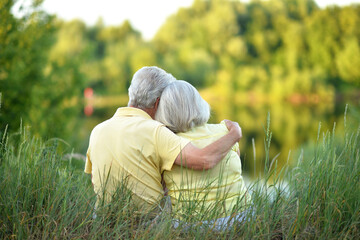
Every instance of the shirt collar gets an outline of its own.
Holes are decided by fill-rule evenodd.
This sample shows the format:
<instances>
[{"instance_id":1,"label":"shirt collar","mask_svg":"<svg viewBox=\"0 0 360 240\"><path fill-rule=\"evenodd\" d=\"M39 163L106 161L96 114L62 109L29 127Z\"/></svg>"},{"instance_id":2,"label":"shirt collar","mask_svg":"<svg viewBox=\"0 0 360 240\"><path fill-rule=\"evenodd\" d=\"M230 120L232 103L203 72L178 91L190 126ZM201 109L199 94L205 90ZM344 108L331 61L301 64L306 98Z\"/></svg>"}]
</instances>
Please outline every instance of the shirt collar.
<instances>
[{"instance_id":1,"label":"shirt collar","mask_svg":"<svg viewBox=\"0 0 360 240\"><path fill-rule=\"evenodd\" d=\"M140 116L147 119L152 119L150 115L144 111L138 108L130 107L120 107L122 108L118 108L114 115L114 117L127 116Z\"/></svg>"}]
</instances>

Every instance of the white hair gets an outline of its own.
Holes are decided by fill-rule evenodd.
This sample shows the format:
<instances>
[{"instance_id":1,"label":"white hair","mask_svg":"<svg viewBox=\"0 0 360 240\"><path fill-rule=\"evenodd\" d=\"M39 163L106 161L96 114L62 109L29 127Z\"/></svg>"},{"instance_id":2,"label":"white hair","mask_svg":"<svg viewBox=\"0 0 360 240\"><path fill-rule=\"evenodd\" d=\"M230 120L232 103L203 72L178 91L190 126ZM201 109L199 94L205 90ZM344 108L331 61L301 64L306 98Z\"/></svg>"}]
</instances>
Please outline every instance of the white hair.
<instances>
[{"instance_id":1,"label":"white hair","mask_svg":"<svg viewBox=\"0 0 360 240\"><path fill-rule=\"evenodd\" d=\"M162 92L167 85L172 82L176 80L173 76L162 69L155 66L149 67L144 67L140 69L134 74L132 79L131 84L128 90L129 98L128 106L132 106L144 109L147 108L153 108L158 97L160 97Z\"/></svg>"},{"instance_id":2,"label":"white hair","mask_svg":"<svg viewBox=\"0 0 360 240\"><path fill-rule=\"evenodd\" d=\"M208 103L202 98L197 90L190 84L182 80L178 80L168 85L164 90L161 96L157 111L155 116L155 120L159 121L165 125L171 130L176 133L179 132L185 132L191 129L191 128L205 124L208 120L210 116L210 107Z\"/></svg>"}]
</instances>

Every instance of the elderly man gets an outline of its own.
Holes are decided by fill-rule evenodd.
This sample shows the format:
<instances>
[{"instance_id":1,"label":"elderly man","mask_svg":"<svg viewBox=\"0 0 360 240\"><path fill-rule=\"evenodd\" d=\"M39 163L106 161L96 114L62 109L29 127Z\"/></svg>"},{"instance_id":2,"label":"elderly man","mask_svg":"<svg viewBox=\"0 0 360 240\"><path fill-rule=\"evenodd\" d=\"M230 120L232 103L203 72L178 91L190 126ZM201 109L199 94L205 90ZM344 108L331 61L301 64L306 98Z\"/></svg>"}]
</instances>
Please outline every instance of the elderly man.
<instances>
[{"instance_id":1,"label":"elderly man","mask_svg":"<svg viewBox=\"0 0 360 240\"><path fill-rule=\"evenodd\" d=\"M153 209L164 195L161 179L161 174L165 171L170 171L174 164L182 165L188 168L199 169L208 169L215 166L241 137L241 130L238 124L230 121L226 121L229 133L217 141L202 149L197 148L187 140L176 135L159 122L154 120L162 91L170 83L176 80L172 75L157 67L143 67L134 74L129 91L129 100L128 107L118 108L113 117L97 125L91 133L85 168L85 173L91 173L95 192L99 199L110 200L117 186L126 178L129 190L133 192L133 198L140 207L145 210Z\"/></svg>"}]
</instances>

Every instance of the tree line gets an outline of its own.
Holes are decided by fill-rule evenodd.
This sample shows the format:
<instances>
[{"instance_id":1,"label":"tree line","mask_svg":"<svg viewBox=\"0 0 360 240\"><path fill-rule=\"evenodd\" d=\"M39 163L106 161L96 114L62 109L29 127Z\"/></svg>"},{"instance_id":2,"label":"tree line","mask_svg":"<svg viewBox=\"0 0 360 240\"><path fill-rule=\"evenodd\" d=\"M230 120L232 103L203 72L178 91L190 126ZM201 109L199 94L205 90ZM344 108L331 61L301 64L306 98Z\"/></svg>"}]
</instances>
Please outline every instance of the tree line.
<instances>
[{"instance_id":1,"label":"tree line","mask_svg":"<svg viewBox=\"0 0 360 240\"><path fill-rule=\"evenodd\" d=\"M336 6L320 9L313 0L278 0L242 2L226 0L195 0L191 7L183 8L166 20L152 40L146 42L137 30L127 20L118 26L105 26L101 19L93 26L88 26L80 20L64 21L41 10L41 1L36 0L21 18L14 16L12 10L15 0L0 0L0 120L2 127L0 131L4 131L6 124L9 129L18 129L21 121L39 136L70 138L76 133L80 123L74 120L83 117L82 108L83 90L87 87L92 87L99 95L112 95L125 94L134 72L145 65L157 65L172 73L177 79L184 79L200 89L211 89L203 94L220 96L223 100L243 101L249 99L249 95L266 102L298 99L300 101L331 101L336 93L356 89L360 82L360 11L360 5L341 7Z\"/></svg>"}]
</instances>

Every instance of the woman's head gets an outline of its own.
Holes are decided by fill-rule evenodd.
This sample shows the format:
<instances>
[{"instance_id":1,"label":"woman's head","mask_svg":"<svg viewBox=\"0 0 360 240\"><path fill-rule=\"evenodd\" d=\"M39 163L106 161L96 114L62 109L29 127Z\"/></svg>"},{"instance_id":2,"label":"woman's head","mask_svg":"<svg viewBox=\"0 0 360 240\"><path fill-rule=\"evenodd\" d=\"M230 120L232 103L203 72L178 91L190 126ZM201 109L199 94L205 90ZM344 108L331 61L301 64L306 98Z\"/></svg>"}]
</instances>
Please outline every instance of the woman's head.
<instances>
[{"instance_id":1,"label":"woman's head","mask_svg":"<svg viewBox=\"0 0 360 240\"><path fill-rule=\"evenodd\" d=\"M191 129L191 128L205 124L208 120L210 116L210 108L207 102L202 98L197 90L190 84L182 80L178 80L171 83L166 87L162 93L158 107L155 117L156 120L161 122L174 132L185 132Z\"/></svg>"}]
</instances>

